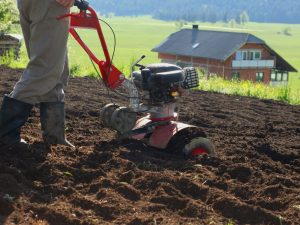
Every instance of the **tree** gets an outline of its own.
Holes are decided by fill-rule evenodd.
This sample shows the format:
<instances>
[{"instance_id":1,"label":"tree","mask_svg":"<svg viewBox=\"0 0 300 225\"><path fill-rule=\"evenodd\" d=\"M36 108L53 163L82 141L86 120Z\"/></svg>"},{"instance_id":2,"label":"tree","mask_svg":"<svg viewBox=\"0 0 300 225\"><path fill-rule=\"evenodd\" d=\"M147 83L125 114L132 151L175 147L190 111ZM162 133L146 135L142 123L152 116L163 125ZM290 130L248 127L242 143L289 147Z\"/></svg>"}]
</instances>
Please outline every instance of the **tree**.
<instances>
[{"instance_id":1,"label":"tree","mask_svg":"<svg viewBox=\"0 0 300 225\"><path fill-rule=\"evenodd\" d=\"M247 12L245 11L243 11L240 15L240 21L242 25L243 23L243 25L249 22L250 20L250 18Z\"/></svg>"},{"instance_id":2,"label":"tree","mask_svg":"<svg viewBox=\"0 0 300 225\"><path fill-rule=\"evenodd\" d=\"M180 29L184 26L185 22L184 20L180 20L175 22L175 26L179 29Z\"/></svg>"},{"instance_id":3,"label":"tree","mask_svg":"<svg viewBox=\"0 0 300 225\"><path fill-rule=\"evenodd\" d=\"M9 31L10 30L12 25L18 22L18 12L14 0L1 0L0 15L0 37L5 33Z\"/></svg>"},{"instance_id":4,"label":"tree","mask_svg":"<svg viewBox=\"0 0 300 225\"><path fill-rule=\"evenodd\" d=\"M231 28L235 28L236 27L236 23L235 19L231 19L228 23L229 27Z\"/></svg>"}]
</instances>

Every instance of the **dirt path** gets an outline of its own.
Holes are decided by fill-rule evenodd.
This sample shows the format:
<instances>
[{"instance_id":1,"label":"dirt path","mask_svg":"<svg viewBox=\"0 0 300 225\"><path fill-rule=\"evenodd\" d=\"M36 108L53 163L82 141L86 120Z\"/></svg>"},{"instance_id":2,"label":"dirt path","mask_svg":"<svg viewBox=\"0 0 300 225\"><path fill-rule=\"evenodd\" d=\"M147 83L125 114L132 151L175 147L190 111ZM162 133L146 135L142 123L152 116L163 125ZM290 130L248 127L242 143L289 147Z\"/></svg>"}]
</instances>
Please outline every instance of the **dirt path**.
<instances>
[{"instance_id":1,"label":"dirt path","mask_svg":"<svg viewBox=\"0 0 300 225\"><path fill-rule=\"evenodd\" d=\"M67 92L67 134L70 141L76 145L76 149L59 146L48 151L41 141L39 118L39 111L36 107L23 130L23 136L31 145L30 150L18 149L8 150L0 146L0 224L68 225L131 224L227 224L231 221L235 224L300 224L300 106L292 106L268 100L261 101L256 99L201 92L195 92L182 99L181 120L201 127L213 141L217 150L217 156L212 158L203 157L193 160L185 160L178 156L169 154L149 148L140 142L130 141L120 144L115 141L115 132L103 127L99 119L99 109L109 102L105 89L94 80L87 78L71 79ZM11 90L21 71L8 69L0 66L0 92L1 96ZM116 102L123 102L115 96Z\"/></svg>"}]
</instances>

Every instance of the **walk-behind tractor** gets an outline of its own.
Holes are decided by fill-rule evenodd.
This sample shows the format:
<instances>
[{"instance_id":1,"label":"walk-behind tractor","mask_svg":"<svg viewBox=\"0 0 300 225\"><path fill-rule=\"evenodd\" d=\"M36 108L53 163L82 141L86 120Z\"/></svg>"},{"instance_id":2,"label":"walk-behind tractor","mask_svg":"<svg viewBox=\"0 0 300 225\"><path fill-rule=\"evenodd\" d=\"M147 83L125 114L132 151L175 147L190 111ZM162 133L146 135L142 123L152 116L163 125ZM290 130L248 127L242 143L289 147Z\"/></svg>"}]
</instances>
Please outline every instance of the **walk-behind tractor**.
<instances>
[{"instance_id":1,"label":"walk-behind tractor","mask_svg":"<svg viewBox=\"0 0 300 225\"><path fill-rule=\"evenodd\" d=\"M119 139L129 138L144 141L150 146L170 152L174 152L183 154L188 157L202 154L215 155L213 144L206 138L206 134L198 127L179 122L178 120L180 107L177 100L189 89L197 87L199 82L198 74L195 68L191 67L182 69L178 66L172 64L162 63L153 64L144 66L140 64L144 56L132 65L130 77L126 77L113 65L100 24L99 20L95 11L89 5L87 1L76 1L74 5L79 8L80 12L68 14L60 18L70 17L70 32L76 40L91 58L92 62L97 64L100 70L99 74L105 85L109 90L129 99L129 103L127 107L112 103L106 105L101 111L101 119L106 126L117 131ZM95 29L98 34L105 58L105 60L99 60L83 41L74 28ZM134 68L140 69L134 72ZM123 92L118 91L120 88Z\"/></svg>"}]
</instances>

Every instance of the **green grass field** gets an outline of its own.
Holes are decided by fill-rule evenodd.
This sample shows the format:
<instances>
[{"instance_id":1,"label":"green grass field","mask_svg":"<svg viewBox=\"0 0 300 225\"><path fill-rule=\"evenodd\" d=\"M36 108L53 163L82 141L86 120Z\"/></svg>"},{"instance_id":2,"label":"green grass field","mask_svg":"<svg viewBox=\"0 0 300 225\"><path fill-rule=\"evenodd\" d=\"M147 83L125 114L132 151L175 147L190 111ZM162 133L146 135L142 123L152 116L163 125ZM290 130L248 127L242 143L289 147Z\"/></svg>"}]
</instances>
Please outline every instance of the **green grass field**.
<instances>
[{"instance_id":1,"label":"green grass field","mask_svg":"<svg viewBox=\"0 0 300 225\"><path fill-rule=\"evenodd\" d=\"M153 19L145 16L146 17L120 17L104 18L112 27L115 32L117 40L116 50L114 58L114 64L125 73L129 74L129 66L133 60L137 59L142 55L146 55L146 59L143 62L144 64L158 62L157 54L150 51L169 35L179 29L174 22L167 22ZM289 84L293 95L299 96L300 100L300 24L293 25L287 24L277 24L255 23L251 22L242 27L230 28L226 25L222 23L210 24L212 23L199 23L199 29L205 29L231 31L244 32L251 33L266 41L268 45L283 57L293 66L299 71L298 73L290 73L290 80ZM70 38L69 47L70 62L75 74L81 76L95 74L95 72L89 58L73 38ZM92 30L79 30L80 36L100 58L103 58L102 50L96 32ZM112 54L113 46L113 35L107 26L102 23L103 30L108 44L109 50ZM26 64L26 56L24 48L21 63L13 63L12 66L18 67ZM285 35L283 30L289 27L291 35ZM182 28L191 28L192 24L188 23Z\"/></svg>"},{"instance_id":2,"label":"green grass field","mask_svg":"<svg viewBox=\"0 0 300 225\"><path fill-rule=\"evenodd\" d=\"M138 59L141 55L146 55L146 59L142 63L149 63L158 62L157 54L151 51L152 48L163 40L163 39L176 30L175 24L151 19L150 17L113 17L115 18L105 19L112 27L115 32L117 41L114 63L120 69L128 67L133 60ZM77 64L83 67L83 71L91 69L91 64L89 59L75 41L71 37L69 44L69 52L72 64ZM86 30L82 31L78 31L81 37L102 59L103 57L102 50L96 32L91 30ZM109 46L110 54L113 50L113 37L112 32L108 29L106 25L102 23L103 31Z\"/></svg>"},{"instance_id":3,"label":"green grass field","mask_svg":"<svg viewBox=\"0 0 300 225\"><path fill-rule=\"evenodd\" d=\"M145 63L158 62L157 54L152 52L151 49L161 42L170 34L179 29L175 26L175 22L166 22L152 19L149 17L114 17L105 19L115 30L117 41L116 51L114 59L114 64L121 69L126 68L134 60L144 54L148 57L143 62ZM291 73L290 80L290 85L293 90L300 89L300 29L300 25L249 23L242 27L230 28L222 23L210 24L212 23L199 23L201 29L224 30L242 32L249 32L261 38L292 65L299 71L298 73ZM89 59L71 37L69 44L69 51L72 65L80 65L81 69L80 73L91 73L92 69ZM95 32L90 30L86 30L79 32L82 37L101 58L102 51ZM104 23L103 28L111 53L112 51L113 37L110 31ZM284 35L283 31L286 27L290 28L291 36ZM190 28L192 24L187 24L183 28Z\"/></svg>"}]
</instances>

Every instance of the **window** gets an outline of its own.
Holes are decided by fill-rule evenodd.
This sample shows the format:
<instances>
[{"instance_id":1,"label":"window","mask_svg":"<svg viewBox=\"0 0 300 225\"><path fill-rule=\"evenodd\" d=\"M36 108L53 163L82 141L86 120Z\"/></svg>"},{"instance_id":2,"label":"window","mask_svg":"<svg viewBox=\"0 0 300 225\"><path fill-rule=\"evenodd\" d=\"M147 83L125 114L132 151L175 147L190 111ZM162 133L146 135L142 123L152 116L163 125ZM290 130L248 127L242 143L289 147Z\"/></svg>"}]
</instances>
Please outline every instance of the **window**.
<instances>
[{"instance_id":1,"label":"window","mask_svg":"<svg viewBox=\"0 0 300 225\"><path fill-rule=\"evenodd\" d=\"M264 80L264 73L262 72L257 72L256 75L256 81L259 82L263 82Z\"/></svg>"},{"instance_id":2,"label":"window","mask_svg":"<svg viewBox=\"0 0 300 225\"><path fill-rule=\"evenodd\" d=\"M271 76L271 81L276 81L276 72L274 71L272 71Z\"/></svg>"},{"instance_id":3,"label":"window","mask_svg":"<svg viewBox=\"0 0 300 225\"><path fill-rule=\"evenodd\" d=\"M288 81L288 73L286 72L282 74L282 81Z\"/></svg>"},{"instance_id":4,"label":"window","mask_svg":"<svg viewBox=\"0 0 300 225\"><path fill-rule=\"evenodd\" d=\"M247 51L243 51L242 54L243 52L243 60L247 60L248 59L248 55Z\"/></svg>"},{"instance_id":5,"label":"window","mask_svg":"<svg viewBox=\"0 0 300 225\"><path fill-rule=\"evenodd\" d=\"M248 56L247 57L248 52L246 51L237 51L236 54L236 60L247 60Z\"/></svg>"},{"instance_id":6,"label":"window","mask_svg":"<svg viewBox=\"0 0 300 225\"><path fill-rule=\"evenodd\" d=\"M233 72L231 75L231 79L234 80L240 80L240 73L238 72Z\"/></svg>"},{"instance_id":7,"label":"window","mask_svg":"<svg viewBox=\"0 0 300 225\"><path fill-rule=\"evenodd\" d=\"M259 50L253 50L249 51L249 56L248 60L260 60L261 58L261 51Z\"/></svg>"},{"instance_id":8,"label":"window","mask_svg":"<svg viewBox=\"0 0 300 225\"><path fill-rule=\"evenodd\" d=\"M277 73L277 79L276 80L278 81L282 81L282 73L278 72Z\"/></svg>"},{"instance_id":9,"label":"window","mask_svg":"<svg viewBox=\"0 0 300 225\"><path fill-rule=\"evenodd\" d=\"M261 58L261 52L259 51L254 51L254 59L256 60L260 60Z\"/></svg>"},{"instance_id":10,"label":"window","mask_svg":"<svg viewBox=\"0 0 300 225\"><path fill-rule=\"evenodd\" d=\"M241 51L237 51L236 54L236 60L243 60L243 52Z\"/></svg>"},{"instance_id":11,"label":"window","mask_svg":"<svg viewBox=\"0 0 300 225\"><path fill-rule=\"evenodd\" d=\"M254 52L253 51L249 51L248 54L248 60L253 60L254 58Z\"/></svg>"},{"instance_id":12,"label":"window","mask_svg":"<svg viewBox=\"0 0 300 225\"><path fill-rule=\"evenodd\" d=\"M288 72L284 71L281 71L273 70L271 74L271 81L276 81L280 82L282 81L287 82L288 80Z\"/></svg>"},{"instance_id":13,"label":"window","mask_svg":"<svg viewBox=\"0 0 300 225\"><path fill-rule=\"evenodd\" d=\"M199 45L199 43L197 43L193 45L192 48L194 49L198 47Z\"/></svg>"},{"instance_id":14,"label":"window","mask_svg":"<svg viewBox=\"0 0 300 225\"><path fill-rule=\"evenodd\" d=\"M236 52L236 60L261 60L261 50L241 50Z\"/></svg>"}]
</instances>

